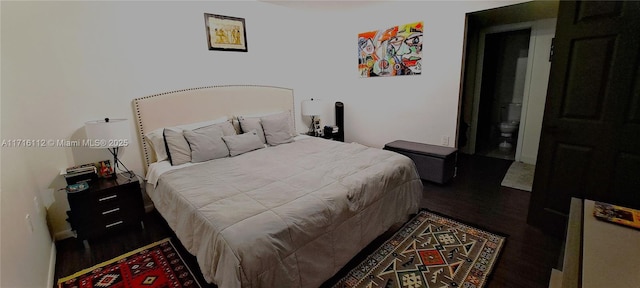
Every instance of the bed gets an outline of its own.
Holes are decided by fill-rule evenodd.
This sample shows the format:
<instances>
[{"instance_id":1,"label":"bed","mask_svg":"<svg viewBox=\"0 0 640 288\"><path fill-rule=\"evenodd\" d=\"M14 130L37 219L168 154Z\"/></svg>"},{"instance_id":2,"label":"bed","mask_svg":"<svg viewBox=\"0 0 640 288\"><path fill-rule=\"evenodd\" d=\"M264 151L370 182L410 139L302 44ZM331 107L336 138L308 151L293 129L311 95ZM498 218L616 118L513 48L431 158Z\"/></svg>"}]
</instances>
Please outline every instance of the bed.
<instances>
[{"instance_id":1,"label":"bed","mask_svg":"<svg viewBox=\"0 0 640 288\"><path fill-rule=\"evenodd\" d=\"M146 191L154 205L187 250L195 256L205 279L222 287L318 287L337 272L364 247L394 224L406 221L410 215L417 212L422 193L422 185L413 162L403 155L354 143L345 143L302 135L295 136L295 110L293 90L279 87L238 85L205 87L158 94L133 100L147 178ZM151 131L167 130L173 127L215 119L228 119L236 131L241 130L233 119L245 120L244 115L260 118L267 145L234 155L234 139L256 139L255 130L239 135L220 134L232 155L196 163L195 152L191 162L181 163L158 159L157 144L148 137ZM269 123L278 112L279 127L288 126L290 138L287 142L272 145L275 134ZM189 130L183 130L186 139Z\"/></svg>"}]
</instances>

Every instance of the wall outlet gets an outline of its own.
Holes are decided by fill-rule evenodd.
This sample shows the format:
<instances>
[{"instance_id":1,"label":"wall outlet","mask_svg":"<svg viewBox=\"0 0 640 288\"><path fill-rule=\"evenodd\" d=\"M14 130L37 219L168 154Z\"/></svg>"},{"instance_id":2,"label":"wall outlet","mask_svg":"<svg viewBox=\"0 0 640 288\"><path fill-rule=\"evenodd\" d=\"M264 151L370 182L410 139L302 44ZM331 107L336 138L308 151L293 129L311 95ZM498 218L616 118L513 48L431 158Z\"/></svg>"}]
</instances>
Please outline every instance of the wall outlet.
<instances>
[{"instance_id":1,"label":"wall outlet","mask_svg":"<svg viewBox=\"0 0 640 288\"><path fill-rule=\"evenodd\" d=\"M441 140L441 145L445 146L449 146L449 136L443 136Z\"/></svg>"}]
</instances>

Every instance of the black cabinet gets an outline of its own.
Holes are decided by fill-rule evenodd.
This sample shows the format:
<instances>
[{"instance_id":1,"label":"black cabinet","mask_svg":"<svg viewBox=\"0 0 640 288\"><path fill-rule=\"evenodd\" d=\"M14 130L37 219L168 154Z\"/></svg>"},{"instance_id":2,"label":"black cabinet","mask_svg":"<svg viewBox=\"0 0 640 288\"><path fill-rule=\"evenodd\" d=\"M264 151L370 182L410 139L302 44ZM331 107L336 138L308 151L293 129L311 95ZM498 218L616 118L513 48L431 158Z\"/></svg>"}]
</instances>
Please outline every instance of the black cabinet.
<instances>
[{"instance_id":1,"label":"black cabinet","mask_svg":"<svg viewBox=\"0 0 640 288\"><path fill-rule=\"evenodd\" d=\"M129 227L144 227L142 220L144 215L144 208L140 185L137 176L129 180L128 174L119 174L116 178L106 179L98 179L95 181L91 181L88 189L77 192L67 192L68 201L71 209L68 213L70 222L72 229L76 231L78 239L88 240Z\"/></svg>"},{"instance_id":2,"label":"black cabinet","mask_svg":"<svg viewBox=\"0 0 640 288\"><path fill-rule=\"evenodd\" d=\"M434 182L441 184L447 183L455 176L456 172L457 152L456 148L440 146L400 140L385 144L384 149L396 152L404 155L413 160L421 179Z\"/></svg>"}]
</instances>

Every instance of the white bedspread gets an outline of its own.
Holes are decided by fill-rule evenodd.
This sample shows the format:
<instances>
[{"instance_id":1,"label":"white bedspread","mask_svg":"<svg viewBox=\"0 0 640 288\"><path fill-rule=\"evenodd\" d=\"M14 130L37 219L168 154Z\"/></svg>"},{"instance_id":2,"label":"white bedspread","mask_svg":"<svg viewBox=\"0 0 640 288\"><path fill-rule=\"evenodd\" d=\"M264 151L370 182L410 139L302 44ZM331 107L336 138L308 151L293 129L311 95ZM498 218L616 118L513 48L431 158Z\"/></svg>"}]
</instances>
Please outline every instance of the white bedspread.
<instances>
[{"instance_id":1,"label":"white bedspread","mask_svg":"<svg viewBox=\"0 0 640 288\"><path fill-rule=\"evenodd\" d=\"M219 159L167 172L160 176L154 189L148 192L156 207L190 253L195 255L206 280L215 283L220 287L317 287L332 276L365 246L395 223L405 221L409 214L416 213L422 193L422 185L412 160L402 155L353 143L349 144L316 138L307 138L290 143L258 150L234 157Z\"/></svg>"}]
</instances>

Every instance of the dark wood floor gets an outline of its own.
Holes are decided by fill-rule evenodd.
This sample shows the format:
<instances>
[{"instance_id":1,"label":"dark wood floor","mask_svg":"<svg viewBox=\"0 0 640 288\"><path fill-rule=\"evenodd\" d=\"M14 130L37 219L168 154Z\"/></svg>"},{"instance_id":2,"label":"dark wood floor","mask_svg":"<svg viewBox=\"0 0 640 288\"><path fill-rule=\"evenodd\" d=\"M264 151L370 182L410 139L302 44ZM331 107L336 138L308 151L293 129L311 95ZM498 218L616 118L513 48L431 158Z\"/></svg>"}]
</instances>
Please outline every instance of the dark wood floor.
<instances>
[{"instance_id":1,"label":"dark wood floor","mask_svg":"<svg viewBox=\"0 0 640 288\"><path fill-rule=\"evenodd\" d=\"M509 235L497 265L492 273L488 287L548 287L551 268L556 268L562 243L560 239L544 234L538 229L526 224L530 192L500 186L503 177L512 161L479 156L470 157L460 157L458 175L450 185L442 186L425 183L422 206L431 210L494 232Z\"/></svg>"},{"instance_id":2,"label":"dark wood floor","mask_svg":"<svg viewBox=\"0 0 640 288\"><path fill-rule=\"evenodd\" d=\"M450 184L441 185L424 182L424 195L421 206L430 210L488 230L509 236L503 251L486 287L548 287L551 269L556 267L561 247L561 240L545 235L539 230L526 224L526 217L531 193L499 186L500 182L512 161L480 156L460 155L458 162L458 175ZM89 249L85 249L82 243L73 238L56 242L57 250L56 277L64 277L150 243L169 237L176 237L155 210L145 216L145 229L132 231L92 241ZM329 287L376 248L381 243L392 235L394 231L389 231L377 239L357 256L333 278L328 280L323 286ZM205 283L193 257L183 250L178 241L173 241L200 282ZM205 287L216 287L209 285Z\"/></svg>"}]
</instances>

